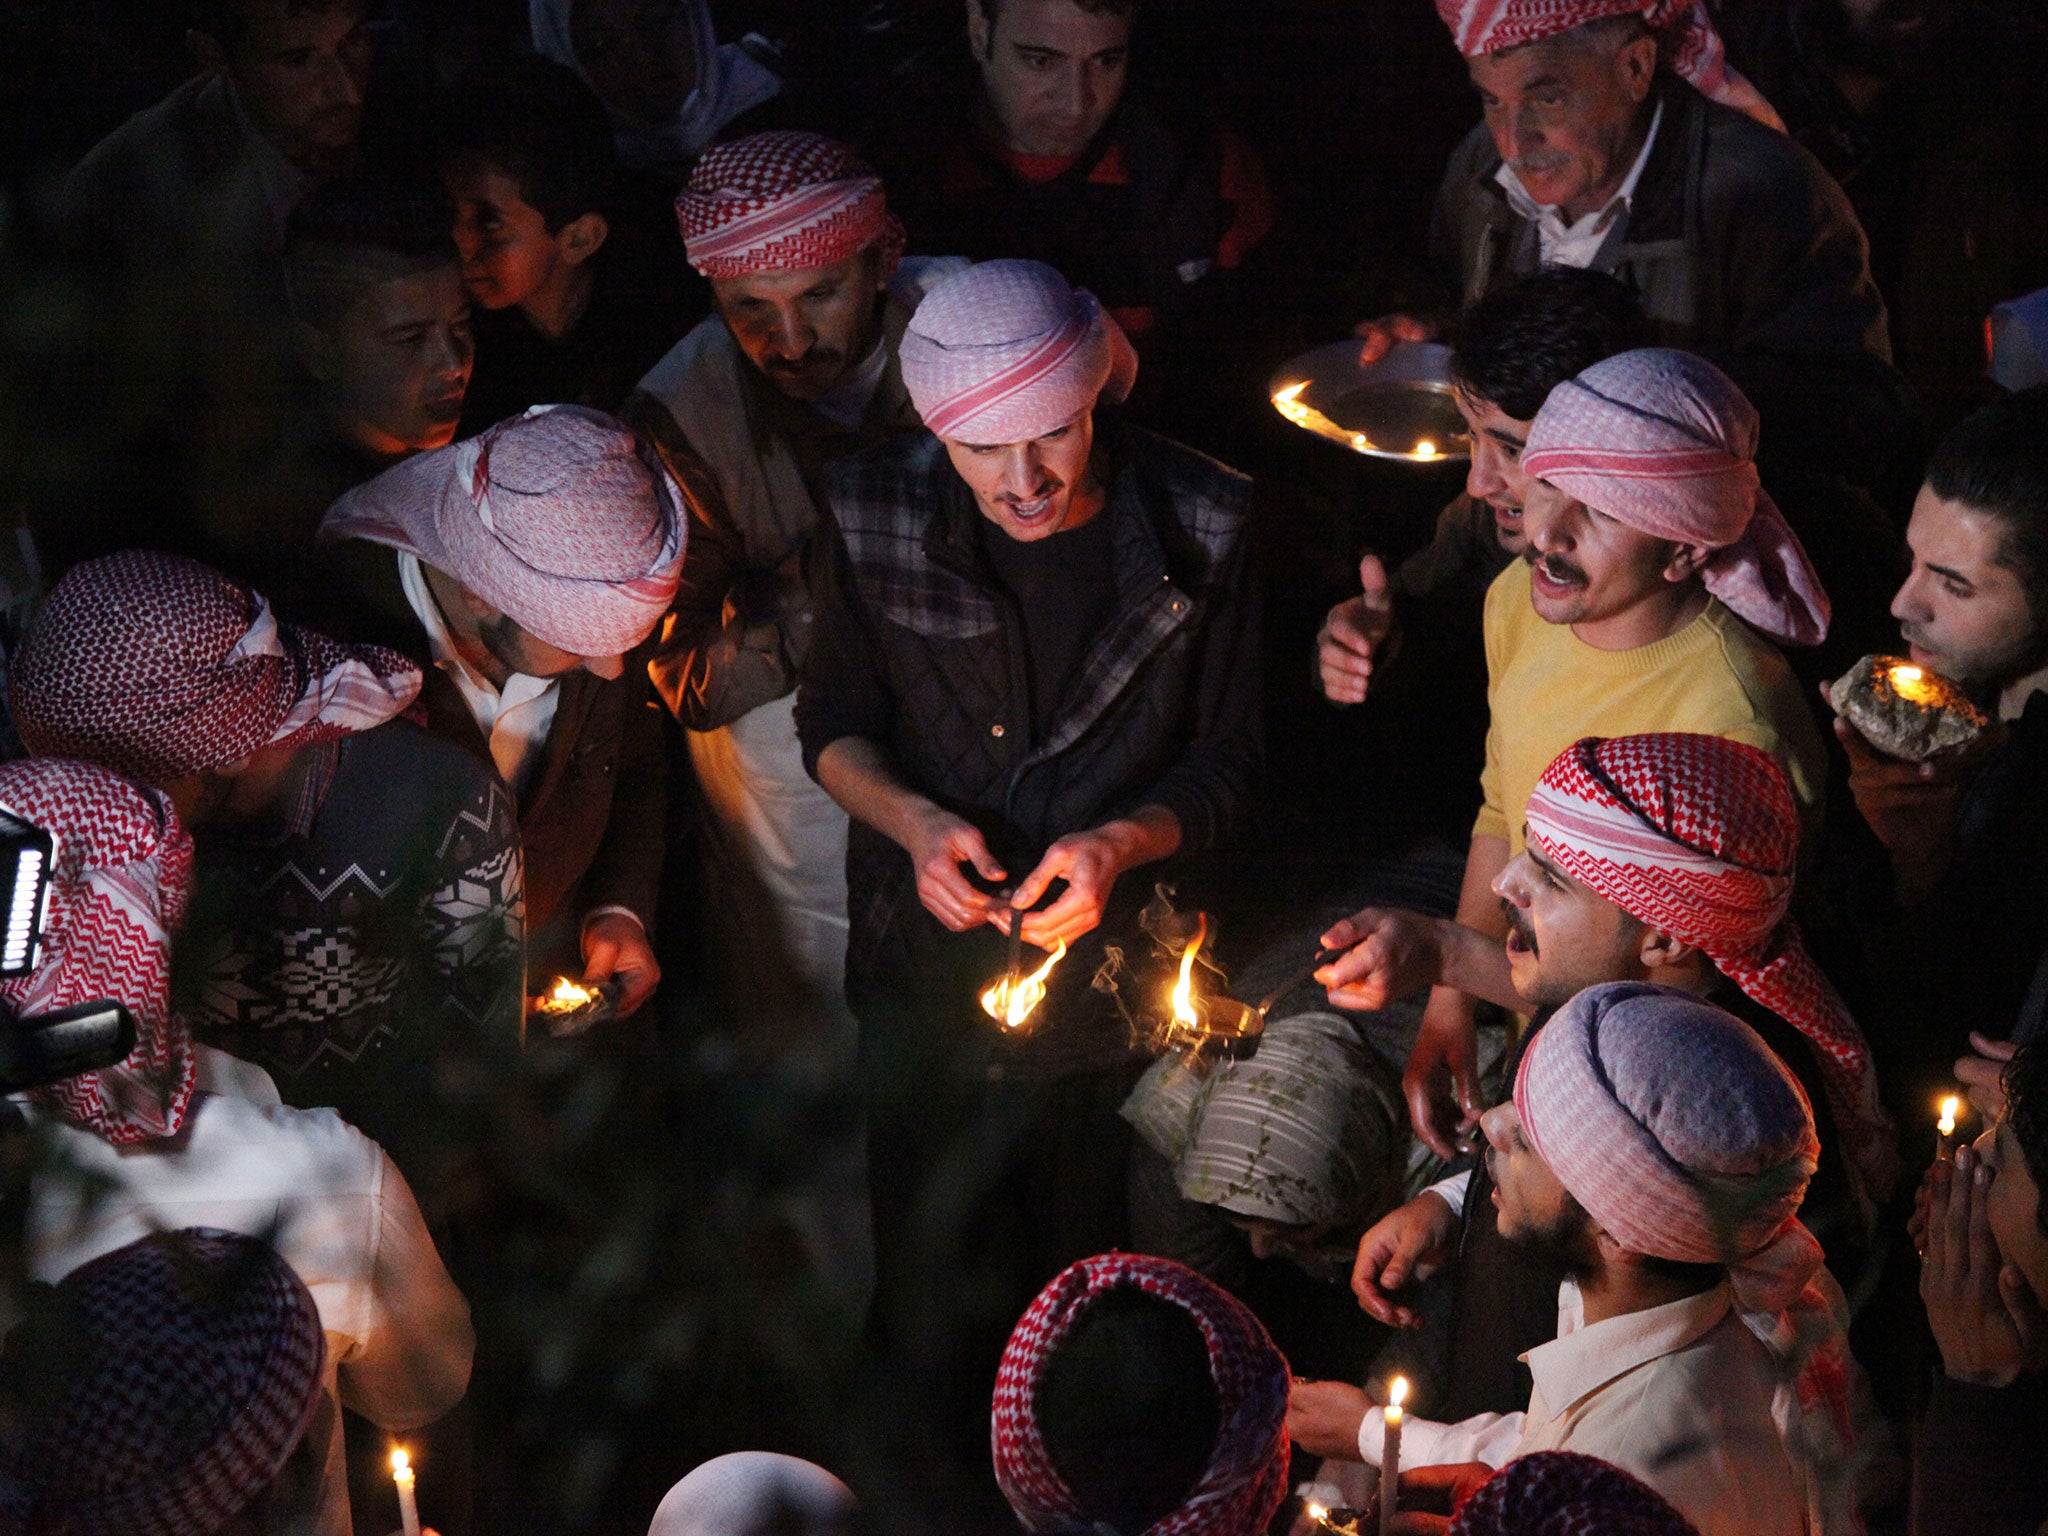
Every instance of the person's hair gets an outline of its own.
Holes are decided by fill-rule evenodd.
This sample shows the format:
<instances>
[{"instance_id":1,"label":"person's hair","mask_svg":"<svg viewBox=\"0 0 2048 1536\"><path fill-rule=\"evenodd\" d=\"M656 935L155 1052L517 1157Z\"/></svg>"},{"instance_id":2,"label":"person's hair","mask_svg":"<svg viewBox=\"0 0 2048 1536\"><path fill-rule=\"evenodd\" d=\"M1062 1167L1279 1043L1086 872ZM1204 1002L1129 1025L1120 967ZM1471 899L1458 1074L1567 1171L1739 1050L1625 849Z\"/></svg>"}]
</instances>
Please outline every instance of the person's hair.
<instances>
[{"instance_id":1,"label":"person's hair","mask_svg":"<svg viewBox=\"0 0 2048 1536\"><path fill-rule=\"evenodd\" d=\"M1139 8L1142 0L1071 0L1078 8L1089 14L1096 15L1133 16ZM999 18L1003 0L974 0L988 23L992 28Z\"/></svg>"},{"instance_id":2,"label":"person's hair","mask_svg":"<svg viewBox=\"0 0 2048 1536\"><path fill-rule=\"evenodd\" d=\"M366 288L391 278L459 262L452 235L453 207L437 182L363 170L317 188L294 212L287 227L285 262L294 316L324 329L346 314Z\"/></svg>"},{"instance_id":3,"label":"person's hair","mask_svg":"<svg viewBox=\"0 0 2048 1536\"><path fill-rule=\"evenodd\" d=\"M517 183L521 198L540 212L551 235L583 214L609 212L614 200L616 169L612 129L603 103L576 72L549 59L525 55L487 70L447 100L439 114L437 145L444 159L470 159L498 170Z\"/></svg>"},{"instance_id":4,"label":"person's hair","mask_svg":"<svg viewBox=\"0 0 2048 1536\"><path fill-rule=\"evenodd\" d=\"M2022 1046L2002 1072L2001 1081L2006 1100L2005 1120L2037 1189L2048 1188L2048 1048L2037 1042ZM2048 1236L2048 1198L2037 1203L2036 1224Z\"/></svg>"},{"instance_id":5,"label":"person's hair","mask_svg":"<svg viewBox=\"0 0 2048 1536\"><path fill-rule=\"evenodd\" d=\"M1927 469L1926 483L1936 496L1997 519L2004 530L1995 560L2021 580L2036 629L2048 628L2048 384L2007 396L1980 409L1949 433L1936 448Z\"/></svg>"},{"instance_id":6,"label":"person's hair","mask_svg":"<svg viewBox=\"0 0 2048 1536\"><path fill-rule=\"evenodd\" d=\"M1182 1308L1127 1284L1107 1291L1086 1306L1045 1366L1034 1392L1033 1409L1048 1456L1088 1519L1125 1531L1142 1531L1181 1505L1209 1467L1220 1427L1220 1405L1202 1330Z\"/></svg>"},{"instance_id":7,"label":"person's hair","mask_svg":"<svg viewBox=\"0 0 2048 1536\"><path fill-rule=\"evenodd\" d=\"M286 14L292 16L348 8L364 11L369 0L191 0L188 9L188 24L191 30L211 39L225 51L231 51L240 44L248 29L248 13L259 4L274 4Z\"/></svg>"},{"instance_id":8,"label":"person's hair","mask_svg":"<svg viewBox=\"0 0 2048 1536\"><path fill-rule=\"evenodd\" d=\"M1456 383L1469 395L1492 404L1514 420L1531 420L1552 389L1595 364L1648 343L1648 327L1636 294L1618 279L1592 270L1553 266L1488 293L1463 314L1453 328L1451 370Z\"/></svg>"}]
</instances>

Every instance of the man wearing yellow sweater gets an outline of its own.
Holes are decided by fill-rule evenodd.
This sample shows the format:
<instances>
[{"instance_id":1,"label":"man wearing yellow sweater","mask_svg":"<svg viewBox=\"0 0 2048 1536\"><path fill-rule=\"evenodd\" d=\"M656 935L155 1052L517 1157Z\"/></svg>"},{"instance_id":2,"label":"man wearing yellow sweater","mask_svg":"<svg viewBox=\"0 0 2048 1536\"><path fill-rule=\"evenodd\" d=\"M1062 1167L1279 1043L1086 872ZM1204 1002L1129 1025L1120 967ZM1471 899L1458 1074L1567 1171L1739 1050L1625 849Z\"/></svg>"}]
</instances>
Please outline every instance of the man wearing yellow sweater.
<instances>
[{"instance_id":1,"label":"man wearing yellow sweater","mask_svg":"<svg viewBox=\"0 0 2048 1536\"><path fill-rule=\"evenodd\" d=\"M1811 646L1827 632L1828 602L1797 540L1758 483L1754 463L1757 415L1732 381L1698 356L1646 349L1609 358L1553 391L1532 426L1522 466L1529 476L1522 561L1496 578L1484 607L1490 714L1481 811L1475 822L1457 920L1499 938L1505 935L1492 883L1522 846L1523 804L1557 753L1583 737L1675 731L1724 736L1766 750L1785 768L1809 830L1817 821L1826 763L1812 712L1773 641ZM1434 989L1403 1082L1417 1132L1439 1154L1451 1158L1481 1112L1472 1001L1452 988Z\"/></svg>"}]
</instances>

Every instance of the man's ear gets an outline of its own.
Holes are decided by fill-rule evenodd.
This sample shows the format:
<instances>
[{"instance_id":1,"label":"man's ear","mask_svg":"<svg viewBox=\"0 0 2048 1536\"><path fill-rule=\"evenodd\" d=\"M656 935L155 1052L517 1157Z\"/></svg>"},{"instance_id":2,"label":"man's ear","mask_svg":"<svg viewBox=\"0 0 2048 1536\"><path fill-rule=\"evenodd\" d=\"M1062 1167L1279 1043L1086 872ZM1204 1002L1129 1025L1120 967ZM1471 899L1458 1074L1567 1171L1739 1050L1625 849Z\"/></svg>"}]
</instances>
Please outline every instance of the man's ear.
<instances>
[{"instance_id":1,"label":"man's ear","mask_svg":"<svg viewBox=\"0 0 2048 1536\"><path fill-rule=\"evenodd\" d=\"M1654 35L1645 35L1631 40L1616 52L1614 64L1617 73L1635 102L1640 103L1647 97L1653 83L1659 56L1659 43Z\"/></svg>"},{"instance_id":2,"label":"man's ear","mask_svg":"<svg viewBox=\"0 0 2048 1536\"><path fill-rule=\"evenodd\" d=\"M566 223L554 236L562 258L573 266L586 262L602 248L609 234L609 223L603 214L594 211L582 215Z\"/></svg>"},{"instance_id":3,"label":"man's ear","mask_svg":"<svg viewBox=\"0 0 2048 1536\"><path fill-rule=\"evenodd\" d=\"M971 50L977 58L987 61L991 53L993 27L989 14L984 8L985 0L963 0L966 6L968 35Z\"/></svg>"},{"instance_id":4,"label":"man's ear","mask_svg":"<svg viewBox=\"0 0 2048 1536\"><path fill-rule=\"evenodd\" d=\"M228 71L230 62L227 52L220 42L209 34L189 27L184 34L184 40L187 50L204 72L224 73Z\"/></svg>"},{"instance_id":5,"label":"man's ear","mask_svg":"<svg viewBox=\"0 0 2048 1536\"><path fill-rule=\"evenodd\" d=\"M1639 951L1639 960L1646 969L1653 971L1686 964L1700 953L1696 946L1652 928L1646 928L1643 934Z\"/></svg>"},{"instance_id":6,"label":"man's ear","mask_svg":"<svg viewBox=\"0 0 2048 1536\"><path fill-rule=\"evenodd\" d=\"M1673 542L1662 574L1667 582L1678 585L1700 574L1712 560L1717 551L1713 546Z\"/></svg>"}]
</instances>

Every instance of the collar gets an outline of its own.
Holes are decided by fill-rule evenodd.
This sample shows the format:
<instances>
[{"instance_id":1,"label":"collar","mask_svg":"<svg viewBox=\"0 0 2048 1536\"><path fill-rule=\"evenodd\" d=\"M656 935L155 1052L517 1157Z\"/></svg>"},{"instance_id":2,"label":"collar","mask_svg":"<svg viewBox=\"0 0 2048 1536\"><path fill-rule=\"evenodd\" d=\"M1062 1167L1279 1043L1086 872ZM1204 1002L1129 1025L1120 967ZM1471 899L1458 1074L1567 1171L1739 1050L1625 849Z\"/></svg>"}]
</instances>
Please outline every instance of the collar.
<instances>
[{"instance_id":1,"label":"collar","mask_svg":"<svg viewBox=\"0 0 2048 1536\"><path fill-rule=\"evenodd\" d=\"M1560 1287L1560 1336L1522 1355L1531 1372L1537 1392L1549 1414L1558 1415L1632 1370L1688 1347L1716 1327L1732 1308L1732 1291L1726 1281L1696 1296L1588 1325L1581 1322L1584 1307L1575 1282L1568 1280Z\"/></svg>"},{"instance_id":2,"label":"collar","mask_svg":"<svg viewBox=\"0 0 2048 1536\"><path fill-rule=\"evenodd\" d=\"M2036 670L2017 679L2002 689L1997 705L1998 718L2006 722L2018 720L2026 711L2033 696L2038 693L2048 693L2048 663Z\"/></svg>"},{"instance_id":3,"label":"collar","mask_svg":"<svg viewBox=\"0 0 2048 1536\"><path fill-rule=\"evenodd\" d=\"M1665 102L1661 94L1656 102L1649 130L1624 182L1601 208L1569 225L1565 223L1561 208L1543 206L1533 199L1509 164L1503 161L1496 170L1495 179L1504 191L1514 212L1524 220L1536 222L1558 233L1605 228L1619 211L1626 211L1632 201L1659 135L1665 112Z\"/></svg>"}]
</instances>

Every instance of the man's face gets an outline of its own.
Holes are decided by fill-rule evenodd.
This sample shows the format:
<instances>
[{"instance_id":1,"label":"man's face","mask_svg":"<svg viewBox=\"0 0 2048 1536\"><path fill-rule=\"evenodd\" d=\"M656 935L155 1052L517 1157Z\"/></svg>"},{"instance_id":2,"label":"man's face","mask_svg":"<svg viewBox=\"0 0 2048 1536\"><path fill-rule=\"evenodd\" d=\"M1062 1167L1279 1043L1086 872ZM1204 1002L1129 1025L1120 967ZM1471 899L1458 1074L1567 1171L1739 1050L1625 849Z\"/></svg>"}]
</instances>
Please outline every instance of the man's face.
<instances>
[{"instance_id":1,"label":"man's face","mask_svg":"<svg viewBox=\"0 0 2048 1536\"><path fill-rule=\"evenodd\" d=\"M1590 985L1641 978L1644 973L1641 955L1644 925L1529 846L1503 869L1492 885L1510 929L1505 945L1515 991L1534 1007L1558 1007Z\"/></svg>"},{"instance_id":2,"label":"man's face","mask_svg":"<svg viewBox=\"0 0 2048 1536\"><path fill-rule=\"evenodd\" d=\"M502 612L492 610L479 618L478 632L484 646L508 671L538 678L561 677L580 668L607 680L623 676L623 656L617 655L590 657L561 649L539 639Z\"/></svg>"},{"instance_id":3,"label":"man's face","mask_svg":"<svg viewBox=\"0 0 2048 1536\"><path fill-rule=\"evenodd\" d=\"M887 284L879 253L870 248L828 267L792 272L768 272L711 281L715 304L745 356L783 393L796 400L814 400L828 393L868 356L879 336L879 315L876 300Z\"/></svg>"},{"instance_id":4,"label":"man's face","mask_svg":"<svg viewBox=\"0 0 2048 1536\"><path fill-rule=\"evenodd\" d=\"M1987 1194L1987 1218L2001 1258L2019 1267L2036 1298L2048 1303L2048 1238L2040 1227L2040 1190L2033 1178L2022 1151L2007 1124L2002 1123L1983 1134L1974 1145L1992 1171L1992 1181Z\"/></svg>"},{"instance_id":5,"label":"man's face","mask_svg":"<svg viewBox=\"0 0 2048 1536\"><path fill-rule=\"evenodd\" d=\"M1550 624L1583 624L1607 621L1664 592L1669 585L1693 577L1675 546L1589 507L1541 480L1526 483L1523 519L1525 542L1521 557L1531 566L1531 601L1538 615Z\"/></svg>"},{"instance_id":6,"label":"man's face","mask_svg":"<svg viewBox=\"0 0 2048 1536\"><path fill-rule=\"evenodd\" d=\"M1503 551L1520 555L1526 544L1523 510L1530 480L1521 468L1521 458L1531 423L1507 416L1499 407L1460 388L1453 395L1467 425L1472 445L1466 486L1469 495L1493 509L1496 536Z\"/></svg>"},{"instance_id":7,"label":"man's face","mask_svg":"<svg viewBox=\"0 0 2048 1536\"><path fill-rule=\"evenodd\" d=\"M2030 611L2019 574L1997 562L2005 529L1999 518L1941 498L1923 485L1907 529L1913 568L1890 606L1916 662L1955 681L1974 686L1999 686L2025 674L2038 665L2048 639Z\"/></svg>"},{"instance_id":8,"label":"man's face","mask_svg":"<svg viewBox=\"0 0 2048 1536\"><path fill-rule=\"evenodd\" d=\"M606 106L619 116L643 127L658 127L674 120L696 86L699 70L689 6L677 0L571 0L571 46L586 78Z\"/></svg>"},{"instance_id":9,"label":"man's face","mask_svg":"<svg viewBox=\"0 0 2048 1536\"><path fill-rule=\"evenodd\" d=\"M1631 135L1654 74L1657 43L1644 37L1617 48L1601 42L1566 38L1537 42L1468 60L1469 74L1480 95L1486 122L1499 152L1538 205L1562 208L1570 219L1595 210L1626 178Z\"/></svg>"},{"instance_id":10,"label":"man's face","mask_svg":"<svg viewBox=\"0 0 2048 1536\"><path fill-rule=\"evenodd\" d=\"M1254 1256L1262 1260L1285 1257L1313 1277L1336 1285L1348 1279L1357 1247L1355 1234L1349 1242L1336 1223L1290 1224L1225 1211L1227 1221L1245 1235Z\"/></svg>"},{"instance_id":11,"label":"man's face","mask_svg":"<svg viewBox=\"0 0 2048 1536\"><path fill-rule=\"evenodd\" d=\"M323 338L321 371L343 430L371 451L390 456L444 446L454 438L473 361L469 300L457 264L451 263L385 279L369 287Z\"/></svg>"},{"instance_id":12,"label":"man's face","mask_svg":"<svg viewBox=\"0 0 2048 1536\"><path fill-rule=\"evenodd\" d=\"M967 0L970 43L981 69L986 95L1004 145L1019 155L1075 157L1096 137L1119 101L1125 86L1131 17L1085 11L1072 0L1001 0L993 24L982 9L982 0Z\"/></svg>"},{"instance_id":13,"label":"man's face","mask_svg":"<svg viewBox=\"0 0 2048 1536\"><path fill-rule=\"evenodd\" d=\"M1503 1238L1513 1242L1568 1248L1580 1223L1578 1209L1550 1168L1526 1141L1517 1108L1510 1101L1488 1111L1480 1120L1493 1187L1492 1195L1498 1231Z\"/></svg>"},{"instance_id":14,"label":"man's face","mask_svg":"<svg viewBox=\"0 0 2048 1536\"><path fill-rule=\"evenodd\" d=\"M313 174L326 174L356 142L361 125L372 52L371 36L361 0L340 0L324 5L292 5L283 0L244 0L245 29L226 57L226 66L250 122L285 157Z\"/></svg>"},{"instance_id":15,"label":"man's face","mask_svg":"<svg viewBox=\"0 0 2048 1536\"><path fill-rule=\"evenodd\" d=\"M462 278L474 302L485 310L497 310L520 304L542 288L564 263L557 237L549 233L542 212L522 198L517 180L480 161L467 157L451 161L443 170L443 180L457 211L452 235L462 258Z\"/></svg>"},{"instance_id":16,"label":"man's face","mask_svg":"<svg viewBox=\"0 0 2048 1536\"><path fill-rule=\"evenodd\" d=\"M980 513L1013 539L1024 543L1042 539L1087 520L1093 511L1094 480L1090 470L1093 437L1091 412L1064 426L1035 439L999 445L975 445L951 439L942 440L957 472L973 493Z\"/></svg>"}]
</instances>

